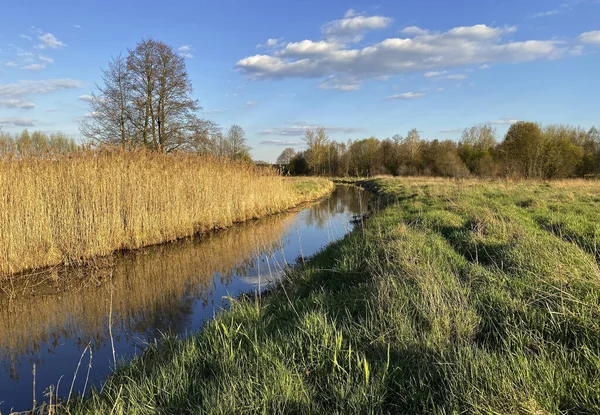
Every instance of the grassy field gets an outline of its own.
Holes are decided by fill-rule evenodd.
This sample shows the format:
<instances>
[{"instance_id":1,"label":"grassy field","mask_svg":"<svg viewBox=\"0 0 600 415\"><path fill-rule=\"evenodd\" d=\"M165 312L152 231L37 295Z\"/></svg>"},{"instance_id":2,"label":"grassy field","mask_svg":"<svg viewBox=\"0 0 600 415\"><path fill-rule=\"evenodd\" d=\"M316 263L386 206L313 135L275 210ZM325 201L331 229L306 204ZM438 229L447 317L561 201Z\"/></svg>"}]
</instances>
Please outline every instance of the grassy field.
<instances>
[{"instance_id":1,"label":"grassy field","mask_svg":"<svg viewBox=\"0 0 600 415\"><path fill-rule=\"evenodd\" d=\"M364 184L388 200L389 206L369 219L363 228L327 248L304 265L289 272L286 283L261 299L247 298L234 302L232 310L216 317L201 333L184 340L170 339L149 347L141 357L121 367L102 389L84 402L75 400L61 410L74 414L231 413L367 413L600 414L600 279L598 239L600 232L600 183L579 181L518 183L427 179L379 179Z\"/></svg>"},{"instance_id":2,"label":"grassy field","mask_svg":"<svg viewBox=\"0 0 600 415\"><path fill-rule=\"evenodd\" d=\"M322 179L287 179L270 170L243 163L190 154L160 154L142 151L130 152L113 150L99 152L85 151L55 158L0 158L0 278L24 270L63 263L76 263L121 249L131 249L173 240L203 231L230 226L234 223L282 211L301 203L325 195L333 189L332 182Z\"/></svg>"}]
</instances>

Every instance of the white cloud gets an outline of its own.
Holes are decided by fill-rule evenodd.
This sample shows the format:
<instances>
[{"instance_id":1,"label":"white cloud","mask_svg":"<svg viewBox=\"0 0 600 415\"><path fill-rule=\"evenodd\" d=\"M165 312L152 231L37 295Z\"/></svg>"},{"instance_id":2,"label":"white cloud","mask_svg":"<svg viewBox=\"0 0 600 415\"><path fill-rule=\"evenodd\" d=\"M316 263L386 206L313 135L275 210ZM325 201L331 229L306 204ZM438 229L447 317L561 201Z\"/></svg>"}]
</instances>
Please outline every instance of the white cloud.
<instances>
[{"instance_id":1,"label":"white cloud","mask_svg":"<svg viewBox=\"0 0 600 415\"><path fill-rule=\"evenodd\" d=\"M26 40L31 41L32 41L32 38L29 36L21 34L19 34L19 37Z\"/></svg>"},{"instance_id":2,"label":"white cloud","mask_svg":"<svg viewBox=\"0 0 600 415\"><path fill-rule=\"evenodd\" d=\"M193 49L190 45L183 45L179 47L178 46L177 50L180 56L184 57L185 58L194 58L194 55L191 53L195 51L194 47Z\"/></svg>"},{"instance_id":3,"label":"white cloud","mask_svg":"<svg viewBox=\"0 0 600 415\"><path fill-rule=\"evenodd\" d=\"M76 23L73 27L76 29L81 29L82 27L81 25L77 24Z\"/></svg>"},{"instance_id":4,"label":"white cloud","mask_svg":"<svg viewBox=\"0 0 600 415\"><path fill-rule=\"evenodd\" d=\"M489 69L491 66L487 64L484 64L480 66L479 65L478 69L485 70L485 69Z\"/></svg>"},{"instance_id":5,"label":"white cloud","mask_svg":"<svg viewBox=\"0 0 600 415\"><path fill-rule=\"evenodd\" d=\"M283 38L276 39L274 38L270 38L263 44L257 44L256 47L259 48L275 48L281 45Z\"/></svg>"},{"instance_id":6,"label":"white cloud","mask_svg":"<svg viewBox=\"0 0 600 415\"><path fill-rule=\"evenodd\" d=\"M549 11L537 13L532 16L534 18L545 17L557 14L559 13L559 10L551 10Z\"/></svg>"},{"instance_id":7,"label":"white cloud","mask_svg":"<svg viewBox=\"0 0 600 415\"><path fill-rule=\"evenodd\" d=\"M331 76L320 83L318 86L319 89L331 90L346 91L354 91L360 89L360 83L353 79L349 78L340 78L336 76Z\"/></svg>"},{"instance_id":8,"label":"white cloud","mask_svg":"<svg viewBox=\"0 0 600 415\"><path fill-rule=\"evenodd\" d=\"M79 97L78 95L78 100L86 102L92 102L94 98L90 95L80 95Z\"/></svg>"},{"instance_id":9,"label":"white cloud","mask_svg":"<svg viewBox=\"0 0 600 415\"><path fill-rule=\"evenodd\" d=\"M48 94L54 92L79 88L84 85L82 82L70 79L49 79L47 80L39 80L35 81L31 80L7 84L0 84L0 96L3 100L0 100L0 106L12 107L31 108L35 104L22 100L28 96Z\"/></svg>"},{"instance_id":10,"label":"white cloud","mask_svg":"<svg viewBox=\"0 0 600 415\"><path fill-rule=\"evenodd\" d=\"M339 127L314 125L308 123L304 121L299 122L286 122L287 126L264 130L259 133L262 135L293 136L303 136L308 129L315 129L321 127L325 128L326 132L332 134L340 133L351 134L361 132L360 128Z\"/></svg>"},{"instance_id":11,"label":"white cloud","mask_svg":"<svg viewBox=\"0 0 600 415\"><path fill-rule=\"evenodd\" d=\"M0 106L8 107L9 108L30 109L34 108L35 104L31 102L27 102L19 99L0 98Z\"/></svg>"},{"instance_id":12,"label":"white cloud","mask_svg":"<svg viewBox=\"0 0 600 415\"><path fill-rule=\"evenodd\" d=\"M555 15L562 14L572 11L576 7L581 5L590 4L595 4L600 3L600 0L564 0L557 8L550 10L537 13L532 16L534 18L546 17Z\"/></svg>"},{"instance_id":13,"label":"white cloud","mask_svg":"<svg viewBox=\"0 0 600 415\"><path fill-rule=\"evenodd\" d=\"M579 40L583 43L587 44L600 45L600 30L595 30L597 31L592 31L583 33L579 36Z\"/></svg>"},{"instance_id":14,"label":"white cloud","mask_svg":"<svg viewBox=\"0 0 600 415\"><path fill-rule=\"evenodd\" d=\"M340 49L342 46L334 42L322 41L314 42L310 40L302 40L304 41L293 43L288 43L285 48L275 53L278 56L295 57L323 56Z\"/></svg>"},{"instance_id":15,"label":"white cloud","mask_svg":"<svg viewBox=\"0 0 600 415\"><path fill-rule=\"evenodd\" d=\"M466 75L458 74L452 74L454 75L449 75L445 77L445 79L450 80L462 80L467 79L467 77Z\"/></svg>"},{"instance_id":16,"label":"white cloud","mask_svg":"<svg viewBox=\"0 0 600 415\"><path fill-rule=\"evenodd\" d=\"M386 99L389 100L404 100L413 99L421 97L425 95L424 93L407 92L405 93L388 96Z\"/></svg>"},{"instance_id":17,"label":"white cloud","mask_svg":"<svg viewBox=\"0 0 600 415\"><path fill-rule=\"evenodd\" d=\"M16 67L19 65L15 62L11 61L7 62L6 62L5 66L10 67Z\"/></svg>"},{"instance_id":18,"label":"white cloud","mask_svg":"<svg viewBox=\"0 0 600 415\"><path fill-rule=\"evenodd\" d=\"M89 112L80 117L77 118L78 121L93 119L101 115L99 112Z\"/></svg>"},{"instance_id":19,"label":"white cloud","mask_svg":"<svg viewBox=\"0 0 600 415\"><path fill-rule=\"evenodd\" d=\"M426 72L424 75L424 77L428 78L437 77L443 75L447 73L447 71L429 71L431 72Z\"/></svg>"},{"instance_id":20,"label":"white cloud","mask_svg":"<svg viewBox=\"0 0 600 415\"><path fill-rule=\"evenodd\" d=\"M287 147L300 147L305 146L305 143L301 141L278 140L263 140L258 143L264 145L286 146Z\"/></svg>"},{"instance_id":21,"label":"white cloud","mask_svg":"<svg viewBox=\"0 0 600 415\"><path fill-rule=\"evenodd\" d=\"M39 55L38 59L43 62L50 64L54 64L54 59L52 58L41 55Z\"/></svg>"},{"instance_id":22,"label":"white cloud","mask_svg":"<svg viewBox=\"0 0 600 415\"><path fill-rule=\"evenodd\" d=\"M11 125L19 127L33 127L35 122L34 120L28 118L16 117L0 117L0 125Z\"/></svg>"},{"instance_id":23,"label":"white cloud","mask_svg":"<svg viewBox=\"0 0 600 415\"><path fill-rule=\"evenodd\" d=\"M55 49L63 47L66 47L67 45L61 41L58 40L54 35L50 33L45 33L47 34L42 35L38 38L41 42L42 43L36 46L39 49Z\"/></svg>"},{"instance_id":24,"label":"white cloud","mask_svg":"<svg viewBox=\"0 0 600 415\"><path fill-rule=\"evenodd\" d=\"M370 16L370 17L359 15L353 10L351 8L345 15L343 19L332 21L323 26L322 30L323 34L331 38L343 38L356 40L360 40L365 33L371 30L383 29L389 26L393 21L391 18L383 16Z\"/></svg>"},{"instance_id":25,"label":"white cloud","mask_svg":"<svg viewBox=\"0 0 600 415\"><path fill-rule=\"evenodd\" d=\"M28 65L21 68L25 70L37 71L41 70L45 68L45 65L43 64L32 64Z\"/></svg>"},{"instance_id":26,"label":"white cloud","mask_svg":"<svg viewBox=\"0 0 600 415\"><path fill-rule=\"evenodd\" d=\"M238 61L235 68L252 79L325 78L318 87L332 88L339 84L338 89L357 89L362 82L366 80L418 72L443 72L449 69L495 63L516 63L559 58L567 56L572 48L570 43L554 39L546 40L505 41L504 36L515 31L515 27L491 27L483 24L469 27L457 27L445 32L422 32L410 38L391 38L360 48L352 48L335 40L321 41L306 40L296 43L289 43L270 53L249 56Z\"/></svg>"},{"instance_id":27,"label":"white cloud","mask_svg":"<svg viewBox=\"0 0 600 415\"><path fill-rule=\"evenodd\" d=\"M400 30L400 33L407 35L424 35L428 33L428 31L416 26L410 26Z\"/></svg>"},{"instance_id":28,"label":"white cloud","mask_svg":"<svg viewBox=\"0 0 600 415\"><path fill-rule=\"evenodd\" d=\"M504 118L500 118L502 119L493 120L489 122L490 124L499 125L511 125L520 121L518 119Z\"/></svg>"},{"instance_id":29,"label":"white cloud","mask_svg":"<svg viewBox=\"0 0 600 415\"><path fill-rule=\"evenodd\" d=\"M248 101L241 107L244 108L252 108L257 106L259 104L255 101Z\"/></svg>"}]
</instances>

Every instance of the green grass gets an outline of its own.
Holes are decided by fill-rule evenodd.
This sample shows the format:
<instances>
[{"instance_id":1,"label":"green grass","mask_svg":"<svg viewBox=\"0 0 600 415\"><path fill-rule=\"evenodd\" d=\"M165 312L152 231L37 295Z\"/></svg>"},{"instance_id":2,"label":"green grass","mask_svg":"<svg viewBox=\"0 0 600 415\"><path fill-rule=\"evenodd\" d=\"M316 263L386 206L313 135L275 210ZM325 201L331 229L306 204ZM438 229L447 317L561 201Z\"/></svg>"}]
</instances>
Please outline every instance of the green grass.
<instances>
[{"instance_id":1,"label":"green grass","mask_svg":"<svg viewBox=\"0 0 600 415\"><path fill-rule=\"evenodd\" d=\"M380 179L365 183L391 204L368 220L365 227L323 250L306 264L289 272L286 284L260 299L244 298L234 302L231 311L220 314L201 332L185 340L169 339L148 348L142 356L121 367L102 389L84 401L77 400L61 410L74 414L230 413L374 413L493 414L600 413L600 275L597 241L600 230L600 185L580 182L550 184L403 179Z\"/></svg>"},{"instance_id":2,"label":"green grass","mask_svg":"<svg viewBox=\"0 0 600 415\"><path fill-rule=\"evenodd\" d=\"M325 178L315 177L287 177L286 180L292 182L298 196L304 200L313 200L324 196L332 192L334 188L334 182Z\"/></svg>"}]
</instances>

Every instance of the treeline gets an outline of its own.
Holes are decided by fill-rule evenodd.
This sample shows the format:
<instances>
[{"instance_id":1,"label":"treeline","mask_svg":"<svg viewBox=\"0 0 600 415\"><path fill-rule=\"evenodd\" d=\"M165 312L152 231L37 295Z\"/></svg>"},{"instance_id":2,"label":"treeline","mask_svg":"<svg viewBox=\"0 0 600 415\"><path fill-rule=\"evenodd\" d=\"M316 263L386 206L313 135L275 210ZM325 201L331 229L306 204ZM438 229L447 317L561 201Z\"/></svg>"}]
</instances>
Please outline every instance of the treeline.
<instances>
[{"instance_id":1,"label":"treeline","mask_svg":"<svg viewBox=\"0 0 600 415\"><path fill-rule=\"evenodd\" d=\"M31 133L26 129L19 134L12 135L8 133L0 131L0 157L11 155L19 157L44 157L60 155L64 155L79 149L80 146L71 138L60 132L51 134L46 134L39 131L35 131Z\"/></svg>"},{"instance_id":2,"label":"treeline","mask_svg":"<svg viewBox=\"0 0 600 415\"><path fill-rule=\"evenodd\" d=\"M465 129L459 142L448 140L423 140L415 128L404 137L398 135L382 140L373 137L343 143L330 140L325 129L308 130L303 138L308 148L304 151L297 152L292 148L286 148L276 161L293 175L354 176L365 177L379 174L456 177L476 176L481 177L510 177L548 179L591 176L600 174L600 132L594 127L588 130L564 125L550 125L543 127L539 124L531 122L517 122L510 127L506 135L499 142L496 130L489 125L480 125Z\"/></svg>"}]
</instances>

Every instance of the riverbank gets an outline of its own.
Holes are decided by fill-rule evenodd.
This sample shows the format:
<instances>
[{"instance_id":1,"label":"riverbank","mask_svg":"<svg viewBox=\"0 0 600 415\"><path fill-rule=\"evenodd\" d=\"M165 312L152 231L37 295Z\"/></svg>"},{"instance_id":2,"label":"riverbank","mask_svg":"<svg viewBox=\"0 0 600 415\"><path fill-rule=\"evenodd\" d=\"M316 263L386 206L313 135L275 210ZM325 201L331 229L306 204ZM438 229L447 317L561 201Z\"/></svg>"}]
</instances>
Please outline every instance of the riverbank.
<instances>
[{"instance_id":1,"label":"riverbank","mask_svg":"<svg viewBox=\"0 0 600 415\"><path fill-rule=\"evenodd\" d=\"M368 184L391 204L346 238L327 247L308 262L290 271L284 284L265 297L233 301L232 310L219 315L200 332L184 340L169 339L146 350L141 357L120 367L103 389L84 401L74 401L64 410L71 414L138 413L533 413L596 413L600 412L600 278L598 242L600 218L600 184L593 182L520 183L418 179L375 179Z\"/></svg>"},{"instance_id":2,"label":"riverbank","mask_svg":"<svg viewBox=\"0 0 600 415\"><path fill-rule=\"evenodd\" d=\"M244 163L185 153L168 155L142 151L107 150L103 151L87 151L51 158L0 159L0 181L2 188L0 199L0 279L27 270L61 264L81 264L92 258L108 255L118 250L127 250L167 242L211 230L224 228L240 222L281 212L305 202L317 199L330 193L334 186L330 180L315 178L283 178L276 171Z\"/></svg>"}]
</instances>

